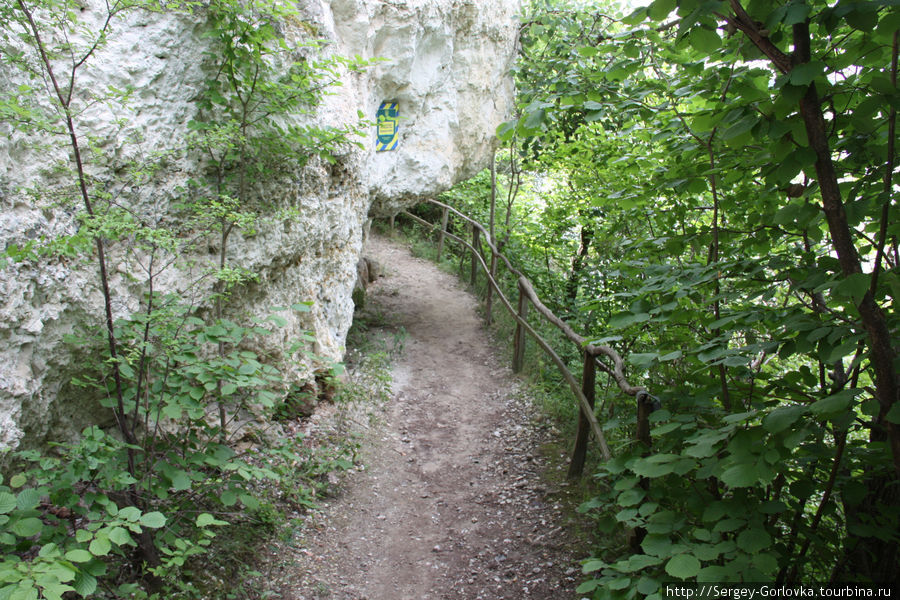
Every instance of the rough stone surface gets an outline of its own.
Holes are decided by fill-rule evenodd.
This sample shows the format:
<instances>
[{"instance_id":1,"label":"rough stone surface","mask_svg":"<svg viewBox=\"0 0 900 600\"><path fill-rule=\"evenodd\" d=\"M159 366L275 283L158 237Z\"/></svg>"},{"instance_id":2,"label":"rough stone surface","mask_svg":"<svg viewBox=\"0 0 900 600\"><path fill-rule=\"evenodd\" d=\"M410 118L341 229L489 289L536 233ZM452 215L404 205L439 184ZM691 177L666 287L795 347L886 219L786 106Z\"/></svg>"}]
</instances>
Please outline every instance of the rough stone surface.
<instances>
[{"instance_id":1,"label":"rough stone surface","mask_svg":"<svg viewBox=\"0 0 900 600\"><path fill-rule=\"evenodd\" d=\"M313 350L327 360L340 360L353 312L352 294L357 264L370 216L386 215L443 190L486 166L496 126L509 116L513 87L508 73L514 53L518 1L432 0L308 0L302 9L307 24L285 24L286 39L297 40L311 25L330 42L325 53L386 59L362 73L345 75L314 116L319 123L341 125L357 121L359 111L372 121L379 103L386 100L400 102L400 147L394 152L374 153L374 127L362 150L348 151L335 166L313 161L286 186L260 192L272 211L256 236L233 235L228 247L228 263L258 272L260 279L228 309L246 315L266 314L270 307L312 301L312 311L290 315L283 333L256 349L277 358L281 341L308 329L317 338ZM0 448L68 436L96 417L80 400L83 394L71 384L81 354L91 350L68 345L63 338L80 324L102 332L102 303L96 266L87 256L11 263L0 270ZM204 79L202 55L207 48L202 17L134 13L115 23L109 42L79 75L79 90L134 87L128 103L90 103L85 95L77 122L82 137L95 136L98 149L125 159L171 147L172 140L181 139L196 111L194 101ZM41 136L41 145L0 120L0 246L5 247L74 230L75 201L32 200L23 188L57 189L59 178L46 172L47 167L69 161L65 137ZM133 278L143 257L113 246L109 259L116 317L133 312L146 288ZM166 178L149 193L138 190L143 213L163 220L176 191L193 174L191 163L174 161ZM194 273L172 268L156 281L157 289L186 292ZM286 374L295 382L309 376L318 364L297 365ZM100 18L98 1L83 2L85 22ZM21 83L0 72L0 93ZM297 217L279 220L276 209L291 209ZM211 241L209 256L193 258L211 262L217 249ZM127 141L139 133L141 142Z\"/></svg>"}]
</instances>

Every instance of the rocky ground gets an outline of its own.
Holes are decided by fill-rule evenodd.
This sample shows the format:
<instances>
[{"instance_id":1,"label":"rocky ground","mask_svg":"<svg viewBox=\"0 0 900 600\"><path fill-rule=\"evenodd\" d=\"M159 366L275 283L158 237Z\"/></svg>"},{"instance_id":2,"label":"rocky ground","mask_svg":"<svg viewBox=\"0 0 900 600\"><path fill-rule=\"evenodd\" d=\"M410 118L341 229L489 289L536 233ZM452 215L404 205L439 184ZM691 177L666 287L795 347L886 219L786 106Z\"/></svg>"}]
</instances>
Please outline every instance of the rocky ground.
<instances>
[{"instance_id":1,"label":"rocky ground","mask_svg":"<svg viewBox=\"0 0 900 600\"><path fill-rule=\"evenodd\" d=\"M362 468L344 477L339 493L306 523L292 541L289 560L285 556L273 576L282 581L280 597L290 600L562 599L578 598L574 591L580 577L578 562L587 552L564 524L571 511L564 474L565 462L552 442L554 430L542 421L509 372L507 356L498 357L476 312L476 299L460 288L455 279L394 242L373 236L366 252L381 264L385 275L370 287L367 312L380 314L399 350L392 362L391 398L368 406L368 417L352 419L361 440ZM309 427L326 427L327 418L320 416Z\"/></svg>"}]
</instances>

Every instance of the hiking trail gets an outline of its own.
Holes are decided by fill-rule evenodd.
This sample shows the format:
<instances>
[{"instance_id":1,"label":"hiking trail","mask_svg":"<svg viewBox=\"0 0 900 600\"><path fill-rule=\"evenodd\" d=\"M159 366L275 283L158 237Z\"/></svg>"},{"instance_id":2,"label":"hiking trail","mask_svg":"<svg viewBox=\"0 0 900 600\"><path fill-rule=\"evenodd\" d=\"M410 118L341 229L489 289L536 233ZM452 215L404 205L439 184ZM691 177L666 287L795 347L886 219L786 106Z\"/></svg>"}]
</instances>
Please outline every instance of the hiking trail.
<instances>
[{"instance_id":1,"label":"hiking trail","mask_svg":"<svg viewBox=\"0 0 900 600\"><path fill-rule=\"evenodd\" d=\"M302 534L297 558L284 574L290 588L283 597L293 600L382 600L571 599L580 577L577 560L586 554L564 529L560 494L565 494L564 463L559 456L546 456L554 430L540 419L509 370L507 357L498 356L476 310L476 301L453 277L426 260L415 258L399 243L372 234L365 252L380 264L384 275L369 287L366 310L385 315L397 336L402 336L402 349L392 363L391 401L372 409L375 418L361 425L364 470L345 477L340 492L323 506L323 514Z\"/></svg>"}]
</instances>

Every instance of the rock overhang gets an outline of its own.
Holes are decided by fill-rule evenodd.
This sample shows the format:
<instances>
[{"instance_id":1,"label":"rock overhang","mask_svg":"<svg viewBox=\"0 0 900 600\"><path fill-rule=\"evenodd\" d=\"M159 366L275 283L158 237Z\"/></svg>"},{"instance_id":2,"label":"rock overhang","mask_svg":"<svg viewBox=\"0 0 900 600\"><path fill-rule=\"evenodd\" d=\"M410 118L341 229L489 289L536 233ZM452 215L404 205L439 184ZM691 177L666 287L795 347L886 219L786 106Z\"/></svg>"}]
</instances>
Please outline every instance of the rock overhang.
<instances>
[{"instance_id":1,"label":"rock overhang","mask_svg":"<svg viewBox=\"0 0 900 600\"><path fill-rule=\"evenodd\" d=\"M363 0L309 0L299 8L307 22L289 36L307 36L310 22L327 40L324 53L376 61L362 72L342 74L341 84L326 95L314 118L323 125L347 125L362 116L371 121L382 101L398 102L401 114L399 146L392 152L375 152L373 127L368 127L361 146L339 156L337 165L314 162L276 194L275 203L295 209L297 223L268 228L252 236L236 235L229 247L229 261L260 274L260 281L235 303L234 309L250 315L298 301L313 302L312 311L290 319L283 337L311 331L317 339L313 350L327 360L340 360L353 313L352 289L369 218L388 215L441 192L485 167L495 145L494 130L512 113L513 83L509 71L515 56L518 1L428 0L382 2ZM69 261L15 264L0 272L0 367L0 447L15 447L27 433L34 441L63 438L91 421L90 407L83 407L70 382L79 369L77 352L64 339L79 325L98 326L102 302L93 265ZM130 132L139 134L143 151L164 148L196 116L194 102L204 77L199 60L206 50L203 24L194 16L151 14L131 16L119 24L79 83L97 88L135 86L128 107L97 105L80 115L82 131L114 146ZM4 247L72 228L72 210L31 203L21 189L44 184L43 166L66 160L67 148L30 148L18 134L0 137L0 155L6 167L0 174L0 242ZM126 315L138 305L143 290L127 277L130 262L111 249L117 316ZM192 174L191 164L177 164L161 195L169 198ZM170 271L158 281L160 289L177 290L185 286L186 272ZM286 366L288 378L307 378L316 365ZM3 76L0 87L16 83Z\"/></svg>"}]
</instances>

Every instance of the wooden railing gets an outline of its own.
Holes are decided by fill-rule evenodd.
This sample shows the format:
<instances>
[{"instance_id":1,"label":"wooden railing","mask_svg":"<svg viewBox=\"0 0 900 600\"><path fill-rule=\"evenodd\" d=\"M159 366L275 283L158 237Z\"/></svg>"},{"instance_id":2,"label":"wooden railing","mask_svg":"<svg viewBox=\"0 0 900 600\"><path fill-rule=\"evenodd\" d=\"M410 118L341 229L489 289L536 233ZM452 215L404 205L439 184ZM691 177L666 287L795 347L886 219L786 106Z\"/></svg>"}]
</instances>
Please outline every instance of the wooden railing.
<instances>
[{"instance_id":1,"label":"wooden railing","mask_svg":"<svg viewBox=\"0 0 900 600\"><path fill-rule=\"evenodd\" d=\"M570 477L578 477L583 473L589 437L593 432L604 460L609 460L611 455L604 433L594 412L597 369L608 374L624 393L635 398L637 405L637 441L650 447L649 416L655 401L644 387L631 385L624 376L624 363L620 355L610 346L591 344L545 306L534 290L532 284L497 248L487 229L483 225L450 206L435 200L426 201L443 209L437 240L437 256L439 261L446 238L455 241L468 250L471 255L470 281L474 286L479 268L484 271L488 284L485 301L487 318L491 319L494 293L516 322L512 366L513 372L520 372L524 364L526 337L530 336L556 366L577 400L580 409L575 445L568 472ZM541 317L556 327L574 344L584 357L580 383L550 344L539 335L527 320L528 306L533 306ZM515 309L497 282L497 261L504 263L510 273L517 277L518 301ZM449 232L448 225L451 214L465 222L471 233L471 243ZM435 230L437 226L407 211L401 211L403 215L427 228ZM482 236L491 253L490 266L485 258L481 241Z\"/></svg>"}]
</instances>

